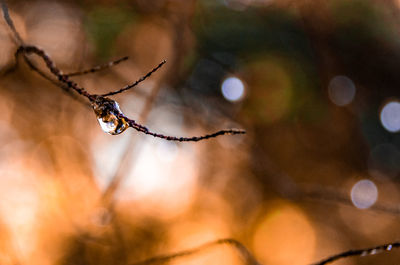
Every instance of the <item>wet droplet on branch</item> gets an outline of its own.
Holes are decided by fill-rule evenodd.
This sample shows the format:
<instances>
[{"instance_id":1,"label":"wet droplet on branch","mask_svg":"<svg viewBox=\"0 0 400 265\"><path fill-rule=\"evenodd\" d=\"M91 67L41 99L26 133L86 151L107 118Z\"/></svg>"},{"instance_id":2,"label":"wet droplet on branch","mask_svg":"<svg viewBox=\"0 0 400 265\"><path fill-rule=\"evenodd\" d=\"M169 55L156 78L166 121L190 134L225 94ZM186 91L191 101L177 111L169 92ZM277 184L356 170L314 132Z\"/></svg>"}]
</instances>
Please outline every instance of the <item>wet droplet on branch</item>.
<instances>
[{"instance_id":1,"label":"wet droplet on branch","mask_svg":"<svg viewBox=\"0 0 400 265\"><path fill-rule=\"evenodd\" d=\"M126 130L129 126L125 118L121 117L122 113L117 102L108 98L99 96L91 103L99 123L103 131L112 135L116 135L121 133Z\"/></svg>"}]
</instances>

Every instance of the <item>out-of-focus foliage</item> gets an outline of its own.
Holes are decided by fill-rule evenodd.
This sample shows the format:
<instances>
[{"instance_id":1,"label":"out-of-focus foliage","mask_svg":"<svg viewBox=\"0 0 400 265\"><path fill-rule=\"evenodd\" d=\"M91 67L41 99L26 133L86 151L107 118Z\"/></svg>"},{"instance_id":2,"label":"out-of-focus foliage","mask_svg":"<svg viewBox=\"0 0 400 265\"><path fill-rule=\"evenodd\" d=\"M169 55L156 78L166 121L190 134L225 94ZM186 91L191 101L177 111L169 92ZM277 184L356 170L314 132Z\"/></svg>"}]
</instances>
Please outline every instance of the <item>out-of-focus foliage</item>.
<instances>
[{"instance_id":1,"label":"out-of-focus foliage","mask_svg":"<svg viewBox=\"0 0 400 265\"><path fill-rule=\"evenodd\" d=\"M0 25L0 252L0 264L131 264L154 255L187 249L218 238L233 237L244 243L264 265L307 264L344 250L371 246L398 240L400 157L400 74L400 1L364 0L309 0L178 0L88 1L10 1L10 10L18 31L27 43L43 47L64 72L76 71L123 56L131 59L106 71L72 78L89 92L101 94L120 88L136 80L165 58L168 63L134 90L115 96L124 113L156 131L175 136L201 135L224 128L243 127L249 132L244 136L227 136L197 143L175 144L127 130L123 135L111 136L102 132L91 109L31 71L20 57L18 67L11 72L16 48L2 19ZM216 246L196 255L169 262L185 264L244 264L233 247ZM394 251L389 254L344 260L341 264L396 264L399 254ZM36 58L41 69L47 71L42 62Z\"/></svg>"}]
</instances>

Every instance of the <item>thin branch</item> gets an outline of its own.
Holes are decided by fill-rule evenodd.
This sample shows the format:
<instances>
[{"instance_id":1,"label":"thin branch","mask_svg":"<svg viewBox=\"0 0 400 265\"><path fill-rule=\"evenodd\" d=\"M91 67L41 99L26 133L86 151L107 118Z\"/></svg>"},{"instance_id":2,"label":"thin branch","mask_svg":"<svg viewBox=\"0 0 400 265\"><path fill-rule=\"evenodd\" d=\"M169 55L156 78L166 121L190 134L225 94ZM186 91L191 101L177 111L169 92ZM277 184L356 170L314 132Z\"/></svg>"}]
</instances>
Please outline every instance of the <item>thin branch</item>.
<instances>
[{"instance_id":1,"label":"thin branch","mask_svg":"<svg viewBox=\"0 0 400 265\"><path fill-rule=\"evenodd\" d=\"M19 49L20 50L29 54L29 53L33 53L37 55L43 59L46 65L51 72L57 77L59 81L64 83L74 90L79 94L86 97L91 101L93 101L94 97L94 96L87 92L84 88L80 87L74 82L71 80L58 69L55 64L51 59L49 55L43 50L35 46L32 46L28 45L26 46L20 46Z\"/></svg>"},{"instance_id":2,"label":"thin branch","mask_svg":"<svg viewBox=\"0 0 400 265\"><path fill-rule=\"evenodd\" d=\"M24 43L21 37L17 31L14 25L13 21L10 16L9 13L8 7L4 0L0 0L1 2L1 7L3 11L4 18L6 22L9 26L13 34L14 38L14 41L18 44L16 45L21 45Z\"/></svg>"},{"instance_id":3,"label":"thin branch","mask_svg":"<svg viewBox=\"0 0 400 265\"><path fill-rule=\"evenodd\" d=\"M72 92L69 86L63 83L58 82L58 81L53 79L40 70L32 61L30 61L28 57L24 55L24 59L27 64L30 68L30 69L34 71L47 80L53 84L59 87L71 97L76 100L84 104L85 105L90 106L90 104L89 104L80 97Z\"/></svg>"},{"instance_id":4,"label":"thin branch","mask_svg":"<svg viewBox=\"0 0 400 265\"><path fill-rule=\"evenodd\" d=\"M31 70L32 70L39 74L39 75L53 84L59 87L71 97L76 100L84 104L84 105L88 105L86 101L85 101L80 97L72 92L70 87L66 84L58 81L54 79L50 76L45 73L38 68L33 61L30 60L28 56L26 56L25 52L24 54L22 49L18 49L15 54L15 65L14 65L4 73L5 75L13 71L17 68L18 64L18 56L22 54L24 60Z\"/></svg>"},{"instance_id":5,"label":"thin branch","mask_svg":"<svg viewBox=\"0 0 400 265\"><path fill-rule=\"evenodd\" d=\"M395 248L399 248L400 246L400 242L394 242L388 244L380 245L375 247L362 249L352 250L350 250L337 254L325 259L313 264L314 265L323 265L334 262L338 260L350 257L358 256L359 257L369 256L384 252L388 252Z\"/></svg>"},{"instance_id":6,"label":"thin branch","mask_svg":"<svg viewBox=\"0 0 400 265\"><path fill-rule=\"evenodd\" d=\"M221 135L228 135L245 134L246 130L234 129L221 130L214 133L205 135L204 136L182 137L168 136L150 131L149 129L142 125L137 123L133 120L123 116L127 121L130 127L131 127L136 130L145 134L150 135L154 137L164 139L169 141L188 142L195 142L207 139L214 138Z\"/></svg>"},{"instance_id":7,"label":"thin branch","mask_svg":"<svg viewBox=\"0 0 400 265\"><path fill-rule=\"evenodd\" d=\"M69 76L67 77L83 75L93 73L104 70L116 65L129 59L129 58L130 57L126 56L113 61L100 65L94 67L86 70L75 72L64 74L64 76Z\"/></svg>"},{"instance_id":8,"label":"thin branch","mask_svg":"<svg viewBox=\"0 0 400 265\"><path fill-rule=\"evenodd\" d=\"M117 91L111 92L101 95L90 94L83 87L79 87L77 83L69 79L68 75L63 74L61 70L57 67L50 57L44 50L32 45L23 45L23 42L15 28L12 20L9 15L7 6L4 1L1 2L5 20L14 34L15 37L20 44L16 54L23 53L25 60L30 67L41 75L41 76L54 83L56 82L38 69L29 59L26 55L31 54L35 54L42 58L50 72L57 77L58 81L64 84L69 88L75 91L80 95L84 96L91 102L97 117L107 124L107 126L111 123L115 130L106 131L114 135L122 133L128 126L133 128L138 131L152 136L170 141L189 142L194 142L212 138L222 135L244 134L246 131L234 129L224 130L202 136L186 137L181 137L169 136L149 131L146 127L135 122L135 121L124 116L120 110L118 104L113 100L106 98L108 96L119 94L135 86L150 76L165 64L165 60L163 61L144 76L134 83L123 88ZM105 68L101 66L87 71L92 72ZM124 58L118 60L119 62L126 59ZM104 67L108 67L114 63L112 63Z\"/></svg>"},{"instance_id":9,"label":"thin branch","mask_svg":"<svg viewBox=\"0 0 400 265\"><path fill-rule=\"evenodd\" d=\"M167 255L162 255L153 257L149 259L134 263L129 265L146 265L154 263L165 263L174 259L180 258L192 255L202 251L213 246L226 244L227 245L232 246L239 251L243 258L246 262L246 264L253 265L260 265L260 263L255 259L247 248L241 243L234 239L229 238L225 239L221 239L204 244L196 248L188 250Z\"/></svg>"},{"instance_id":10,"label":"thin branch","mask_svg":"<svg viewBox=\"0 0 400 265\"><path fill-rule=\"evenodd\" d=\"M125 87L113 92L110 92L100 95L104 97L115 95L123 92L129 89L134 87L149 77L166 63L166 60L164 60L157 66L150 71L144 76L135 82Z\"/></svg>"}]
</instances>

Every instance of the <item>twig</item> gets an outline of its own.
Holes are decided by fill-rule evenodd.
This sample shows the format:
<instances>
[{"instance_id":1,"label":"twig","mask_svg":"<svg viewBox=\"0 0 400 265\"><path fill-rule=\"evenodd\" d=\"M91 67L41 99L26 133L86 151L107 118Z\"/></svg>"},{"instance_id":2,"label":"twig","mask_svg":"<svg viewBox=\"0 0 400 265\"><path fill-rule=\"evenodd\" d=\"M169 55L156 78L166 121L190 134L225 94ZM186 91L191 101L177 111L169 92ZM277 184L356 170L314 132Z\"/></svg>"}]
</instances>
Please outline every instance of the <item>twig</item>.
<instances>
[{"instance_id":1,"label":"twig","mask_svg":"<svg viewBox=\"0 0 400 265\"><path fill-rule=\"evenodd\" d=\"M164 139L169 141L188 142L195 142L207 139L214 138L221 135L230 135L241 134L245 134L246 132L245 130L235 129L221 130L214 133L205 135L203 136L185 137L181 137L169 136L149 131L147 128L139 124L138 124L133 120L131 120L125 117L125 118L128 122L130 126L136 130L148 135L150 135L154 137Z\"/></svg>"},{"instance_id":2,"label":"twig","mask_svg":"<svg viewBox=\"0 0 400 265\"><path fill-rule=\"evenodd\" d=\"M241 253L242 256L246 263L250 265L260 265L260 263L255 259L247 248L243 244L236 240L229 238L221 239L204 244L196 248L175 253L167 255L163 255L157 256L138 262L129 265L146 265L154 263L165 263L174 259L184 257L195 254L213 246L220 245L224 244L232 246Z\"/></svg>"},{"instance_id":3,"label":"twig","mask_svg":"<svg viewBox=\"0 0 400 265\"><path fill-rule=\"evenodd\" d=\"M354 250L350 250L337 254L313 264L311 265L323 265L334 262L340 259L357 256L361 257L374 255L379 253L391 251L392 249L400 247L400 242L392 242L394 243L385 244L370 248L360 249Z\"/></svg>"},{"instance_id":4,"label":"twig","mask_svg":"<svg viewBox=\"0 0 400 265\"><path fill-rule=\"evenodd\" d=\"M19 51L24 52L28 54L33 53L41 57L44 61L49 70L57 77L60 82L64 83L69 87L74 90L79 94L86 97L87 98L91 101L93 101L95 97L95 95L93 95L87 92L84 88L80 87L74 82L68 78L68 76L63 74L61 70L59 70L48 54L43 50L35 46L32 46L28 45L26 46L21 46L19 47L17 52Z\"/></svg>"},{"instance_id":5,"label":"twig","mask_svg":"<svg viewBox=\"0 0 400 265\"><path fill-rule=\"evenodd\" d=\"M53 75L57 77L58 81L64 84L69 88L88 99L92 105L97 117L101 124L103 123L105 126L110 128L107 132L111 134L121 134L127 127L131 127L136 130L155 137L171 141L189 142L190 141L198 141L216 137L220 135L231 134L242 134L246 131L233 129L227 130L222 130L215 133L203 136L185 137L179 137L163 135L158 133L151 132L147 128L124 116L120 110L117 102L106 97L107 96L115 95L123 92L135 86L147 78L165 64L165 60L158 65L144 76L134 83L119 90L101 95L90 94L83 87L79 87L77 83L69 79L69 76L62 73L62 71L58 68L45 51L35 46L29 45L25 45L15 28L12 20L9 14L7 6L3 0L2 0L1 4L5 20L9 26L18 44L20 45L16 54L23 53L25 60L30 67L44 77L51 81L49 78L30 62L26 55L34 53L43 59L47 67ZM102 67L97 68L102 70ZM113 63L107 64L112 65Z\"/></svg>"},{"instance_id":6,"label":"twig","mask_svg":"<svg viewBox=\"0 0 400 265\"><path fill-rule=\"evenodd\" d=\"M13 34L14 38L14 41L18 44L16 45L21 45L24 43L21 37L17 31L11 18L9 14L8 7L4 0L0 0L1 2L1 7L3 11L4 18L9 26Z\"/></svg>"},{"instance_id":7,"label":"twig","mask_svg":"<svg viewBox=\"0 0 400 265\"><path fill-rule=\"evenodd\" d=\"M166 60L164 60L157 66L150 71L144 76L140 78L140 79L129 85L128 85L125 87L113 92L110 92L100 95L104 97L115 95L123 92L138 85L139 83L143 81L149 77L166 63Z\"/></svg>"},{"instance_id":8,"label":"twig","mask_svg":"<svg viewBox=\"0 0 400 265\"><path fill-rule=\"evenodd\" d=\"M65 84L57 81L46 74L39 69L35 64L35 63L30 60L26 55L27 54L23 54L23 56L24 60L31 70L35 71L37 73L45 79L52 83L52 84L57 86L59 87L71 97L85 105L90 106L87 102L77 95L72 93L70 87L69 87ZM21 53L19 49L15 54L16 63L17 61L18 63L18 57ZM17 62L16 64L14 67L17 67Z\"/></svg>"},{"instance_id":9,"label":"twig","mask_svg":"<svg viewBox=\"0 0 400 265\"><path fill-rule=\"evenodd\" d=\"M129 58L130 57L126 56L110 62L97 66L96 66L86 70L75 72L64 74L65 75L69 77L73 76L77 76L82 75L93 73L107 69L129 59Z\"/></svg>"}]
</instances>

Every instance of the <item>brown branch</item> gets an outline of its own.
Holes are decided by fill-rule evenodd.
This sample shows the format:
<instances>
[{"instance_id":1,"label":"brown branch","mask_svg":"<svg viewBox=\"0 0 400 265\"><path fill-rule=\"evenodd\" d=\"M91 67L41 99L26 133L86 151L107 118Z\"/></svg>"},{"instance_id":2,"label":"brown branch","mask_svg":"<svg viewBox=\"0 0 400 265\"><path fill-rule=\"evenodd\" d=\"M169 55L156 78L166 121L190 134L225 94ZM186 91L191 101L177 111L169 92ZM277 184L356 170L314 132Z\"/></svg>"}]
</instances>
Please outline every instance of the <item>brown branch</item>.
<instances>
[{"instance_id":1,"label":"brown branch","mask_svg":"<svg viewBox=\"0 0 400 265\"><path fill-rule=\"evenodd\" d=\"M44 50L32 45L24 45L22 40L15 28L12 20L9 14L7 6L3 0L1 4L5 20L13 33L15 38L20 45L16 54L23 53L25 60L30 68L37 72L43 77L54 83L54 81L36 67L27 57L28 54L35 54L42 58L50 72L62 83L82 96L86 97L91 102L97 117L100 120L107 124L111 123L111 124L116 130L107 131L111 134L118 134L123 132L128 126L133 128L136 130L155 137L171 141L189 142L194 141L199 141L216 137L221 135L232 134L244 134L246 131L232 129L219 131L215 133L202 136L186 137L181 137L169 136L149 131L147 128L124 116L120 110L118 104L113 100L106 98L106 96L115 95L123 92L135 86L150 76L166 63L163 61L144 76L132 84L125 87L119 90L101 95L89 94L84 88L79 86L60 70ZM154 95L149 102L148 106L150 107L155 97ZM148 108L145 108L144 112L147 117L148 114ZM116 64L112 62L105 67ZM102 69L101 66L96 69ZM89 71L98 71L92 69Z\"/></svg>"},{"instance_id":2,"label":"brown branch","mask_svg":"<svg viewBox=\"0 0 400 265\"><path fill-rule=\"evenodd\" d=\"M100 65L96 66L86 70L75 72L64 74L65 75L69 77L74 76L84 75L86 74L95 73L109 68L116 65L129 59L129 58L130 57L126 56L110 62Z\"/></svg>"},{"instance_id":3,"label":"brown branch","mask_svg":"<svg viewBox=\"0 0 400 265\"><path fill-rule=\"evenodd\" d=\"M60 69L58 69L54 62L53 62L48 54L43 50L35 46L27 45L25 46L20 46L17 51L23 52L27 54L31 54L32 53L37 55L43 59L48 69L57 77L60 82L64 83L69 87L74 90L79 94L87 98L91 101L93 101L95 97L95 95L93 95L87 92L84 88L80 87L74 82L67 77L69 76L64 75Z\"/></svg>"},{"instance_id":4,"label":"brown branch","mask_svg":"<svg viewBox=\"0 0 400 265\"><path fill-rule=\"evenodd\" d=\"M143 81L149 77L166 63L166 60L163 60L160 64L147 73L146 75L142 77L138 80L131 84L125 87L113 92L110 92L100 95L104 97L115 95L123 92L138 85L139 83Z\"/></svg>"},{"instance_id":5,"label":"brown branch","mask_svg":"<svg viewBox=\"0 0 400 265\"><path fill-rule=\"evenodd\" d=\"M195 142L207 139L214 138L221 135L226 135L245 134L246 130L234 129L221 130L214 133L205 135L204 136L182 137L170 136L157 133L151 131L147 129L147 128L124 116L123 116L128 122L129 125L136 130L145 134L150 135L154 137L164 139L169 141L188 142Z\"/></svg>"},{"instance_id":6,"label":"brown branch","mask_svg":"<svg viewBox=\"0 0 400 265\"><path fill-rule=\"evenodd\" d=\"M17 44L18 45L23 45L24 42L23 41L21 37L17 31L14 25L13 21L10 16L9 13L8 7L5 1L4 0L0 0L1 2L1 6L3 13L4 18L6 22L11 30L13 34L14 40Z\"/></svg>"},{"instance_id":7,"label":"brown branch","mask_svg":"<svg viewBox=\"0 0 400 265\"><path fill-rule=\"evenodd\" d=\"M260 263L255 259L247 248L243 244L236 240L229 238L221 239L204 244L196 248L175 253L167 255L162 255L153 257L142 261L136 262L129 265L146 265L154 263L165 263L174 259L180 258L192 255L200 252L206 249L217 245L221 245L225 244L233 247L238 250L248 265L260 265Z\"/></svg>"},{"instance_id":8,"label":"brown branch","mask_svg":"<svg viewBox=\"0 0 400 265\"><path fill-rule=\"evenodd\" d=\"M400 246L400 242L392 242L394 243L385 244L370 248L361 249L353 250L349 250L332 256L311 265L326 265L324 264L332 263L338 260L350 257L358 256L359 257L369 256L384 252L386 252L390 251L395 248L399 248Z\"/></svg>"}]
</instances>

